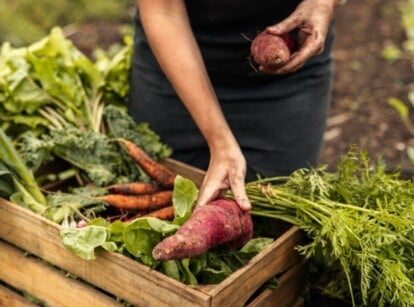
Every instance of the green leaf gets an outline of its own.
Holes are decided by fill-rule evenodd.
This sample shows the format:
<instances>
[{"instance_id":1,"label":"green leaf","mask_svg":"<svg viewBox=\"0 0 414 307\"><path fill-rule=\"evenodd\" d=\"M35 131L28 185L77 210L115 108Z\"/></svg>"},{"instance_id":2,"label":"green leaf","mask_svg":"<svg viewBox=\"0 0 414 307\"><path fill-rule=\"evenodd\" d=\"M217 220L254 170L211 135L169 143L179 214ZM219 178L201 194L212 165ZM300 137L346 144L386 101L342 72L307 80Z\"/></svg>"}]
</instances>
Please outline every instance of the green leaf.
<instances>
[{"instance_id":1,"label":"green leaf","mask_svg":"<svg viewBox=\"0 0 414 307\"><path fill-rule=\"evenodd\" d=\"M126 248L131 255L138 258L147 265L154 267L157 263L152 256L152 251L155 246L163 237L162 233L170 233L176 231L179 227L166 221L164 221L154 218L140 218L133 221L124 228L123 235L123 239Z\"/></svg>"},{"instance_id":2,"label":"green leaf","mask_svg":"<svg viewBox=\"0 0 414 307\"><path fill-rule=\"evenodd\" d=\"M248 241L239 251L239 252L244 253L252 253L256 254L260 252L271 244L274 240L275 239L271 238L260 237L258 238L254 238Z\"/></svg>"},{"instance_id":3,"label":"green leaf","mask_svg":"<svg viewBox=\"0 0 414 307\"><path fill-rule=\"evenodd\" d=\"M174 209L174 213L175 217L173 223L175 224L182 225L189 217L192 213L194 205L198 195L198 190L195 184L190 180L177 175L174 181L173 203Z\"/></svg>"},{"instance_id":4,"label":"green leaf","mask_svg":"<svg viewBox=\"0 0 414 307\"><path fill-rule=\"evenodd\" d=\"M3 165L0 160L0 197L6 198L7 199L15 192L15 188L13 182L13 178L11 174L8 170L2 170L2 165Z\"/></svg>"},{"instance_id":5,"label":"green leaf","mask_svg":"<svg viewBox=\"0 0 414 307\"><path fill-rule=\"evenodd\" d=\"M162 270L164 273L166 275L170 277L179 281L181 281L180 276L180 272L179 267L176 261L175 260L172 260L168 261L163 261L161 264Z\"/></svg>"},{"instance_id":6,"label":"green leaf","mask_svg":"<svg viewBox=\"0 0 414 307\"><path fill-rule=\"evenodd\" d=\"M90 260L95 259L95 249L100 246L110 247L114 247L106 242L109 235L108 231L105 227L95 226L87 226L82 228L63 228L60 233L63 245L70 250L83 259Z\"/></svg>"},{"instance_id":7,"label":"green leaf","mask_svg":"<svg viewBox=\"0 0 414 307\"><path fill-rule=\"evenodd\" d=\"M407 154L409 159L413 164L414 162L414 147L412 146L408 146L407 149Z\"/></svg>"},{"instance_id":8,"label":"green leaf","mask_svg":"<svg viewBox=\"0 0 414 307\"><path fill-rule=\"evenodd\" d=\"M408 118L409 111L408 108L404 102L397 98L392 97L388 99L389 106L390 104L399 114L402 119L405 120Z\"/></svg>"}]
</instances>

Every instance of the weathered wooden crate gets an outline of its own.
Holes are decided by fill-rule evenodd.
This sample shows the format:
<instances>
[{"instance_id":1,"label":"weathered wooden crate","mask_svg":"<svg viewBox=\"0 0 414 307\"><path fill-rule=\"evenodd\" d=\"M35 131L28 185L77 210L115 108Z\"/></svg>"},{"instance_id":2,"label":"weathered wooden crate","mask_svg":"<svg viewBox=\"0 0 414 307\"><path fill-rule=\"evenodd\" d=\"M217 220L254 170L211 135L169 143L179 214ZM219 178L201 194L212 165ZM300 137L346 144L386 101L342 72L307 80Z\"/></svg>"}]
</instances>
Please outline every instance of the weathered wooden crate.
<instances>
[{"instance_id":1,"label":"weathered wooden crate","mask_svg":"<svg viewBox=\"0 0 414 307\"><path fill-rule=\"evenodd\" d=\"M247 306L251 307L276 306L300 306L303 301L301 296L306 279L306 263L293 247L303 242L304 235L296 226L290 226L280 234L275 233L277 239L242 268L217 285L193 286L186 285L118 253L111 253L101 250L97 252L96 260L88 261L77 257L62 245L59 233L60 226L15 204L0 198L0 282L0 306L30 306L30 302L25 300L15 289L21 290L44 302L48 306L121 306L120 300L136 306L154 307L171 306ZM199 185L203 177L203 172L173 160L167 160L166 166ZM273 276L277 276L279 281L278 288L260 290L262 285Z\"/></svg>"}]
</instances>

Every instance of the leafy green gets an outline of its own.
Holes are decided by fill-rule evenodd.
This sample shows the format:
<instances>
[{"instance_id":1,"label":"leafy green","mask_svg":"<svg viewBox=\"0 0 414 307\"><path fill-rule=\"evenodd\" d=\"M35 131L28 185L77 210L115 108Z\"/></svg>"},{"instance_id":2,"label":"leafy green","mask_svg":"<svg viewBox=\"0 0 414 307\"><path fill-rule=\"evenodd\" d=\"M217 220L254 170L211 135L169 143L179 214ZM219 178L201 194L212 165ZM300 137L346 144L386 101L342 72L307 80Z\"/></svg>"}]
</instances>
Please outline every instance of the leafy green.
<instances>
[{"instance_id":1,"label":"leafy green","mask_svg":"<svg viewBox=\"0 0 414 307\"><path fill-rule=\"evenodd\" d=\"M149 129L147 125L136 124L128 114L118 107L108 105L105 109L105 121L109 127L116 127L116 135L90 131L85 131L73 126L69 126L65 129L52 130L47 134L38 137L31 133L20 134L19 143L19 152L24 159L35 171L43 165L57 157L66 161L72 166L82 171L90 181L99 186L103 186L118 182L145 181L151 180L147 176L123 149L112 137L122 137L127 138L141 145L144 151L149 152L156 159L164 158L171 153L171 149L160 141L159 136Z\"/></svg>"},{"instance_id":2,"label":"leafy green","mask_svg":"<svg viewBox=\"0 0 414 307\"><path fill-rule=\"evenodd\" d=\"M35 211L39 213L43 211L46 204L46 199L38 186L33 174L21 158L8 136L0 128L0 171L2 175L1 178L2 194L7 194L11 197L13 194L16 201L21 205L23 200ZM15 195L18 193L19 197ZM14 189L11 189L13 185Z\"/></svg>"},{"instance_id":3,"label":"leafy green","mask_svg":"<svg viewBox=\"0 0 414 307\"><path fill-rule=\"evenodd\" d=\"M170 156L173 150L167 145L161 142L159 135L152 131L147 122L136 123L131 116L130 116L121 108L113 105L109 105L105 107L103 115L109 131L106 133L113 138L124 138L132 141L144 150L147 154L153 158L158 159L166 158Z\"/></svg>"},{"instance_id":4,"label":"leafy green","mask_svg":"<svg viewBox=\"0 0 414 307\"><path fill-rule=\"evenodd\" d=\"M299 247L300 252L313 260L319 276L319 281L327 293L351 301L353 305L376 306L414 306L414 208L413 204L414 190L413 181L401 179L398 173L387 173L384 164L379 161L371 167L368 155L364 152L357 152L355 148L343 157L336 172L332 173L326 171L324 167L298 170L287 178L268 178L247 184L246 190L253 207L252 214L280 219L299 226L306 232L311 240L308 244Z\"/></svg>"},{"instance_id":5,"label":"leafy green","mask_svg":"<svg viewBox=\"0 0 414 307\"><path fill-rule=\"evenodd\" d=\"M131 51L131 40L125 39L126 45L112 58L101 59L98 63L94 63L79 51L70 40L65 38L60 28L54 27L48 36L24 48L12 48L8 42L3 44L0 51L0 109L4 111L1 116L3 130L7 128L9 134L17 135L23 131L33 129L40 129L39 133L53 129L63 129L71 125L76 126L80 129L97 132L102 130L102 116L104 105L111 104L125 105L129 88L129 71Z\"/></svg>"}]
</instances>

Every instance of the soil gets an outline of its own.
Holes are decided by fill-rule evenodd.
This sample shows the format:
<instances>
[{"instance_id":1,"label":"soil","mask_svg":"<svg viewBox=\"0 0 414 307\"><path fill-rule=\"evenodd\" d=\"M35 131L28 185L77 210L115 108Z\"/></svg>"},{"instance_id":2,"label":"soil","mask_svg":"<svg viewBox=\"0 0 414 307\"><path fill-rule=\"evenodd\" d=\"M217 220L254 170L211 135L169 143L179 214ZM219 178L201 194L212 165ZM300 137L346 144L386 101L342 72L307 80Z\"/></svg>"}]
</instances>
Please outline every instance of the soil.
<instances>
[{"instance_id":1,"label":"soil","mask_svg":"<svg viewBox=\"0 0 414 307\"><path fill-rule=\"evenodd\" d=\"M400 14L394 0L381 0L351 1L337 10L336 21L337 34L334 50L335 74L333 86L331 114L325 136L325 143L322 153L321 161L332 167L336 165L342 154L346 153L351 144L355 144L360 148L368 151L372 159L381 157L391 170L398 167L411 168L411 163L406 156L406 146L413 137L405 127L398 114L386 101L391 97L397 97L405 101L413 81L413 71L412 62L408 59L402 59L389 64L381 56L381 52L386 43L392 42L400 47L405 39L405 33L400 24Z\"/></svg>"}]
</instances>

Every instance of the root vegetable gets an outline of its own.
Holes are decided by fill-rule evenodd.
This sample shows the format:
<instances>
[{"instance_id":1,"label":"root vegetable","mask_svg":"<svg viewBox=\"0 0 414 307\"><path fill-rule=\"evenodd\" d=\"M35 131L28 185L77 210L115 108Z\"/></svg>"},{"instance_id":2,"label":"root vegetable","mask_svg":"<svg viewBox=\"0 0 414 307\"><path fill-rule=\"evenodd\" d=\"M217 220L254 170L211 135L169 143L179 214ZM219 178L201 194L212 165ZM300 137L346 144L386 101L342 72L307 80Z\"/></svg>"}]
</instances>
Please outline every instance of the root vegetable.
<instances>
[{"instance_id":1,"label":"root vegetable","mask_svg":"<svg viewBox=\"0 0 414 307\"><path fill-rule=\"evenodd\" d=\"M127 152L148 175L148 176L157 182L161 187L165 188L169 188L173 187L176 174L172 172L168 169L153 159L143 150L134 143L128 140L120 138L119 140L123 145Z\"/></svg>"},{"instance_id":2,"label":"root vegetable","mask_svg":"<svg viewBox=\"0 0 414 307\"><path fill-rule=\"evenodd\" d=\"M107 190L112 193L118 194L137 195L149 194L157 192L159 189L157 185L151 183L141 182L131 182L129 183L115 184L107 187Z\"/></svg>"},{"instance_id":3,"label":"root vegetable","mask_svg":"<svg viewBox=\"0 0 414 307\"><path fill-rule=\"evenodd\" d=\"M147 214L143 215L143 217L154 217L158 218L162 220L172 220L174 217L174 210L173 206L168 206L151 212Z\"/></svg>"},{"instance_id":4,"label":"root vegetable","mask_svg":"<svg viewBox=\"0 0 414 307\"><path fill-rule=\"evenodd\" d=\"M110 194L98 197L97 199L107 203L115 207L120 209L137 210L152 210L161 208L169 205L172 203L173 191L167 190L151 194L141 195L132 195Z\"/></svg>"},{"instance_id":5,"label":"root vegetable","mask_svg":"<svg viewBox=\"0 0 414 307\"><path fill-rule=\"evenodd\" d=\"M253 226L250 212L242 211L236 202L231 199L218 199L204 206L196 208L191 216L180 228L174 235L166 238L154 247L152 254L155 259L165 261L167 260L187 258L199 255L218 245L227 244L233 248L238 248L245 244L253 236Z\"/></svg>"},{"instance_id":6,"label":"root vegetable","mask_svg":"<svg viewBox=\"0 0 414 307\"><path fill-rule=\"evenodd\" d=\"M253 41L252 41L250 50L252 59L257 65L262 66L267 70L271 70L279 67L285 64L289 59L295 47L295 42L291 35L287 34L281 36L275 35L264 31L259 33Z\"/></svg>"}]
</instances>

